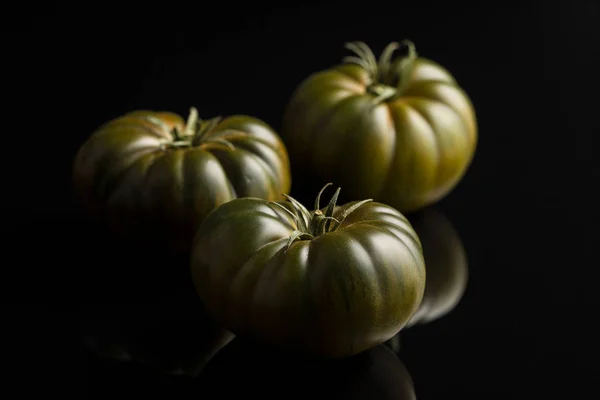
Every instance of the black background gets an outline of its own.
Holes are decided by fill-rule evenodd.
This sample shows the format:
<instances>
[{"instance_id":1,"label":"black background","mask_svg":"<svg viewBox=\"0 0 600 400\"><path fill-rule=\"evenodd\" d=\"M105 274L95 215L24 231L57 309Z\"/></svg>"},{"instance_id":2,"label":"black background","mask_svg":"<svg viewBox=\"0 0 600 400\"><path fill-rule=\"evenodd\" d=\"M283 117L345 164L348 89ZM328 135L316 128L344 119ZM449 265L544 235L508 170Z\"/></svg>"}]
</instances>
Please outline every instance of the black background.
<instances>
[{"instance_id":1,"label":"black background","mask_svg":"<svg viewBox=\"0 0 600 400\"><path fill-rule=\"evenodd\" d=\"M80 320L93 313L124 318L126 307L97 305L107 302L149 304L160 302L149 282L163 279L177 287L186 273L171 271L166 278L159 267L139 268L114 282L115 266L104 265L115 258L122 264L153 258L139 249L126 255L103 241L101 234L84 225L72 208L69 183L72 159L79 145L101 123L133 109L166 109L186 115L190 106L197 106L203 118L238 113L255 115L279 130L283 109L294 88L309 74L337 63L345 54L343 43L362 39L378 53L389 42L410 37L419 52L449 68L475 104L481 134L473 165L459 186L435 207L452 222L465 246L469 262L469 285L460 304L451 314L433 323L403 331L400 357L412 377L417 398L524 398L573 397L584 394L597 370L593 328L598 308L595 249L597 237L599 164L595 156L598 146L598 78L600 39L598 4L594 1L489 3L447 2L373 2L262 5L230 3L144 6L132 11L95 5L29 10L24 8L6 11L2 64L4 105L3 193L5 236L2 287L6 356L5 373L17 388L84 398L155 395L172 398L199 398L204 396L192 380L167 377L145 367L98 361L80 341ZM313 193L301 194L302 182L295 182L291 193L312 199Z\"/></svg>"}]
</instances>

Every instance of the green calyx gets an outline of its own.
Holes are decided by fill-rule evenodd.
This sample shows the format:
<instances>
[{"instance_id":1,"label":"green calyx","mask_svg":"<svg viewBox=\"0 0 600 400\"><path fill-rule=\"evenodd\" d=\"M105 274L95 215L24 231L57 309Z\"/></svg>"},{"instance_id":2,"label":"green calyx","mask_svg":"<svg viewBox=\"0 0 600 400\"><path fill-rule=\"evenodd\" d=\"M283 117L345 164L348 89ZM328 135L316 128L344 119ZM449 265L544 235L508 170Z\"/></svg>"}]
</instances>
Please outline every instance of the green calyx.
<instances>
[{"instance_id":1,"label":"green calyx","mask_svg":"<svg viewBox=\"0 0 600 400\"><path fill-rule=\"evenodd\" d=\"M291 210L279 203L273 202L268 203L286 212L295 221L297 228L290 236L286 246L286 251L296 240L309 239L313 239L323 234L333 232L337 230L348 216L361 206L373 200L371 199L360 201L345 209L337 218L333 216L336 204L341 188L338 188L330 200L324 212L320 209L320 200L323 193L328 186L333 184L328 182L319 192L316 198L313 212L308 211L308 209L289 195L284 195L291 205Z\"/></svg>"},{"instance_id":2,"label":"green calyx","mask_svg":"<svg viewBox=\"0 0 600 400\"><path fill-rule=\"evenodd\" d=\"M368 72L371 82L367 88L367 92L375 96L376 103L387 101L393 101L402 95L407 88L417 55L415 45L409 40L405 40L399 43L395 42L390 43L383 51L377 60L371 49L363 42L350 42L344 46L356 55L343 58L343 62L359 65ZM405 55L395 58L392 57L394 52L402 47L408 50Z\"/></svg>"},{"instance_id":3,"label":"green calyx","mask_svg":"<svg viewBox=\"0 0 600 400\"><path fill-rule=\"evenodd\" d=\"M181 131L175 127L169 132L172 137L172 141L166 141L162 144L164 149L175 148L182 148L202 146L204 148L216 148L228 151L233 151L235 147L231 140L240 137L248 136L245 133L233 130L215 130L221 121L223 117L217 117L206 120L199 119L197 108L191 107L190 112L184 130Z\"/></svg>"}]
</instances>

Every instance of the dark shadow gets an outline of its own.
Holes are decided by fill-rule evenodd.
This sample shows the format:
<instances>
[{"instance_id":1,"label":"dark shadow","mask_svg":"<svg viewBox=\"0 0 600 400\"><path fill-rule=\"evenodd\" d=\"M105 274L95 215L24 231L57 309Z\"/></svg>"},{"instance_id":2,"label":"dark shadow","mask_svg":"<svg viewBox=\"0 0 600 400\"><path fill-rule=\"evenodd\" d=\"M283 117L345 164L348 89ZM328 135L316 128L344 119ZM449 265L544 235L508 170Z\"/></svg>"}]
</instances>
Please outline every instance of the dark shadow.
<instances>
[{"instance_id":1,"label":"dark shadow","mask_svg":"<svg viewBox=\"0 0 600 400\"><path fill-rule=\"evenodd\" d=\"M74 205L72 215L69 239L73 250L69 256L71 268L77 267L79 304L132 303L144 303L160 301L164 297L168 297L183 290L188 292L193 289L189 267L189 255L175 252L158 242L136 237L120 237L102 221L95 219Z\"/></svg>"},{"instance_id":2,"label":"dark shadow","mask_svg":"<svg viewBox=\"0 0 600 400\"><path fill-rule=\"evenodd\" d=\"M270 350L246 339L236 338L221 350L211 361L199 379L198 384L202 393L206 393L208 398L237 398L241 395L245 398L277 399L302 398L322 398L395 400L416 399L412 379L406 368L399 358L383 345L378 346L349 358L333 360L311 360Z\"/></svg>"},{"instance_id":3,"label":"dark shadow","mask_svg":"<svg viewBox=\"0 0 600 400\"><path fill-rule=\"evenodd\" d=\"M81 337L94 357L116 363L130 363L144 365L164 374L194 376L199 375L206 364L220 349L233 339L234 335L215 322L207 314L195 293L182 292L153 303L129 303L97 304L87 307L85 318L81 320Z\"/></svg>"},{"instance_id":4,"label":"dark shadow","mask_svg":"<svg viewBox=\"0 0 600 400\"><path fill-rule=\"evenodd\" d=\"M443 317L452 311L459 303L466 289L468 281L468 261L466 251L459 234L445 215L435 208L428 208L408 218L421 241L426 265L427 278L424 296L419 309L409 322L406 327L428 323Z\"/></svg>"},{"instance_id":5,"label":"dark shadow","mask_svg":"<svg viewBox=\"0 0 600 400\"><path fill-rule=\"evenodd\" d=\"M466 289L468 281L468 263L466 251L459 234L445 215L440 211L434 208L428 208L419 212L407 216L421 240L426 266L427 278L425 291L421 305L404 329L419 325L426 324L437 320L448 314L459 304ZM389 347L395 352L399 352L402 331L384 344Z\"/></svg>"}]
</instances>

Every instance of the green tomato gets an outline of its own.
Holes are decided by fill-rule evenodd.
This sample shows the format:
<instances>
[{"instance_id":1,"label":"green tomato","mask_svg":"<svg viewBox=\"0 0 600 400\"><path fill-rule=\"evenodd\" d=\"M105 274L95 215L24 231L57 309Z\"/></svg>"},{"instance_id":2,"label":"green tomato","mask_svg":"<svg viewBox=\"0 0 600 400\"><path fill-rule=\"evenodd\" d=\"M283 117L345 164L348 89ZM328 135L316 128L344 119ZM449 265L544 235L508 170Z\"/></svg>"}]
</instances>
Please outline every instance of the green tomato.
<instances>
[{"instance_id":1,"label":"green tomato","mask_svg":"<svg viewBox=\"0 0 600 400\"><path fill-rule=\"evenodd\" d=\"M425 289L425 268L420 241L407 219L391 206L368 200L350 203L337 207L338 189L325 209L319 207L321 192L317 197L314 211L310 212L294 199L288 196L288 202L272 202L256 198L240 198L222 205L208 215L198 231L192 251L191 272L200 297L209 311L227 328L237 335L246 335L265 343L320 356L338 358L353 355L384 342L401 330L410 319L420 304Z\"/></svg>"},{"instance_id":2,"label":"green tomato","mask_svg":"<svg viewBox=\"0 0 600 400\"><path fill-rule=\"evenodd\" d=\"M393 59L391 53L400 46L396 43L389 44L377 61L370 49L362 42L351 43L346 46L356 53L358 57L347 57L343 64L311 75L297 88L288 105L284 117L282 135L291 157L294 173L307 171L316 176L323 182L334 181L347 189L348 199L371 198L390 205L403 212L414 211L439 200L449 193L461 180L473 158L477 141L477 125L474 109L469 98L448 71L433 61L418 56L411 41L403 41L409 52L406 56Z\"/></svg>"},{"instance_id":3,"label":"green tomato","mask_svg":"<svg viewBox=\"0 0 600 400\"><path fill-rule=\"evenodd\" d=\"M289 191L291 183L288 155L285 147L278 135L264 122L250 116L233 116L202 121L198 119L197 111L192 108L186 125L180 116L167 112L136 111L117 118L100 127L81 147L75 159L73 177L76 194L88 210L109 223L126 236L151 238L172 244L175 249L189 251L194 235L205 216L217 206L238 197L251 196L275 201Z\"/></svg>"}]
</instances>

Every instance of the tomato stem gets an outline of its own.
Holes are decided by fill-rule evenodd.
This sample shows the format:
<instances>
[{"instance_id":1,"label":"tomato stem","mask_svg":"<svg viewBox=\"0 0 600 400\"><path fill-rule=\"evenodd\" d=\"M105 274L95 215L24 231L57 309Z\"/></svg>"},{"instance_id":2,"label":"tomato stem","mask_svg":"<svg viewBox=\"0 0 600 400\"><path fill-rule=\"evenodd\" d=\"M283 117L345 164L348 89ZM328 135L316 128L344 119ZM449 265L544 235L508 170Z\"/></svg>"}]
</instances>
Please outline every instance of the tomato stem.
<instances>
[{"instance_id":1,"label":"tomato stem","mask_svg":"<svg viewBox=\"0 0 600 400\"><path fill-rule=\"evenodd\" d=\"M195 132L198 128L199 120L198 110L194 107L191 107L189 113L185 128L185 135L188 136L193 136Z\"/></svg>"},{"instance_id":2,"label":"tomato stem","mask_svg":"<svg viewBox=\"0 0 600 400\"><path fill-rule=\"evenodd\" d=\"M343 62L355 64L363 68L368 74L371 81L367 88L368 92L375 96L375 104L385 101L392 101L400 97L404 92L409 84L417 54L415 46L413 42L409 40L403 40L401 43L393 42L387 45L377 61L369 46L362 42L354 42L346 43L344 46L356 55L343 58ZM394 60L393 53L402 47L407 48L407 53Z\"/></svg>"},{"instance_id":3,"label":"tomato stem","mask_svg":"<svg viewBox=\"0 0 600 400\"><path fill-rule=\"evenodd\" d=\"M373 80L377 75L378 66L374 55L372 51L364 42L357 41L355 42L350 42L345 44L346 48L356 54L356 56L349 56L344 58L343 62L356 64L364 68L369 74Z\"/></svg>"},{"instance_id":4,"label":"tomato stem","mask_svg":"<svg viewBox=\"0 0 600 400\"><path fill-rule=\"evenodd\" d=\"M395 88L381 84L374 84L367 87L367 92L376 96L374 100L375 104L378 104L391 98L395 96L397 92Z\"/></svg>"},{"instance_id":5,"label":"tomato stem","mask_svg":"<svg viewBox=\"0 0 600 400\"><path fill-rule=\"evenodd\" d=\"M296 240L309 239L313 239L325 233L333 232L339 228L347 217L350 214L365 203L373 200L369 199L357 202L343 210L340 215L334 218L334 213L341 188L338 188L330 200L324 212L320 209L320 199L324 190L333 183L328 183L318 192L315 202L315 210L312 212L308 211L306 207L289 195L283 194L290 204L290 209L280 203L274 202L267 202L268 205L276 206L279 209L283 210L296 224L296 230L291 234L287 243L286 251Z\"/></svg>"},{"instance_id":6,"label":"tomato stem","mask_svg":"<svg viewBox=\"0 0 600 400\"><path fill-rule=\"evenodd\" d=\"M215 117L208 120L200 120L196 129L192 132L191 137L192 144L195 145L199 144L205 140L207 135L212 132L221 121L223 119L220 117Z\"/></svg>"},{"instance_id":7,"label":"tomato stem","mask_svg":"<svg viewBox=\"0 0 600 400\"><path fill-rule=\"evenodd\" d=\"M396 42L392 42L385 47L380 56L378 62L378 72L377 79L385 84L389 84L389 80L386 78L389 76L393 53L401 46Z\"/></svg>"},{"instance_id":8,"label":"tomato stem","mask_svg":"<svg viewBox=\"0 0 600 400\"><path fill-rule=\"evenodd\" d=\"M392 62L389 73L390 84L396 88L396 94L389 99L392 101L401 96L405 91L409 85L417 55L416 49L414 43L408 40L405 40L400 44L407 48L407 54L404 56Z\"/></svg>"},{"instance_id":9,"label":"tomato stem","mask_svg":"<svg viewBox=\"0 0 600 400\"><path fill-rule=\"evenodd\" d=\"M163 143L163 149L174 148L182 148L199 146L215 148L228 151L235 150L235 145L228 139L238 138L248 135L243 132L228 130L223 130L212 135L218 125L221 121L223 117L217 117L207 120L203 120L199 118L198 111L195 107L191 107L183 132L174 127L170 132L174 140Z\"/></svg>"},{"instance_id":10,"label":"tomato stem","mask_svg":"<svg viewBox=\"0 0 600 400\"><path fill-rule=\"evenodd\" d=\"M327 183L318 193L315 202L314 208L315 212L319 210L320 210L320 199L322 195L322 194L326 188L332 185L331 181L330 183Z\"/></svg>"}]
</instances>

